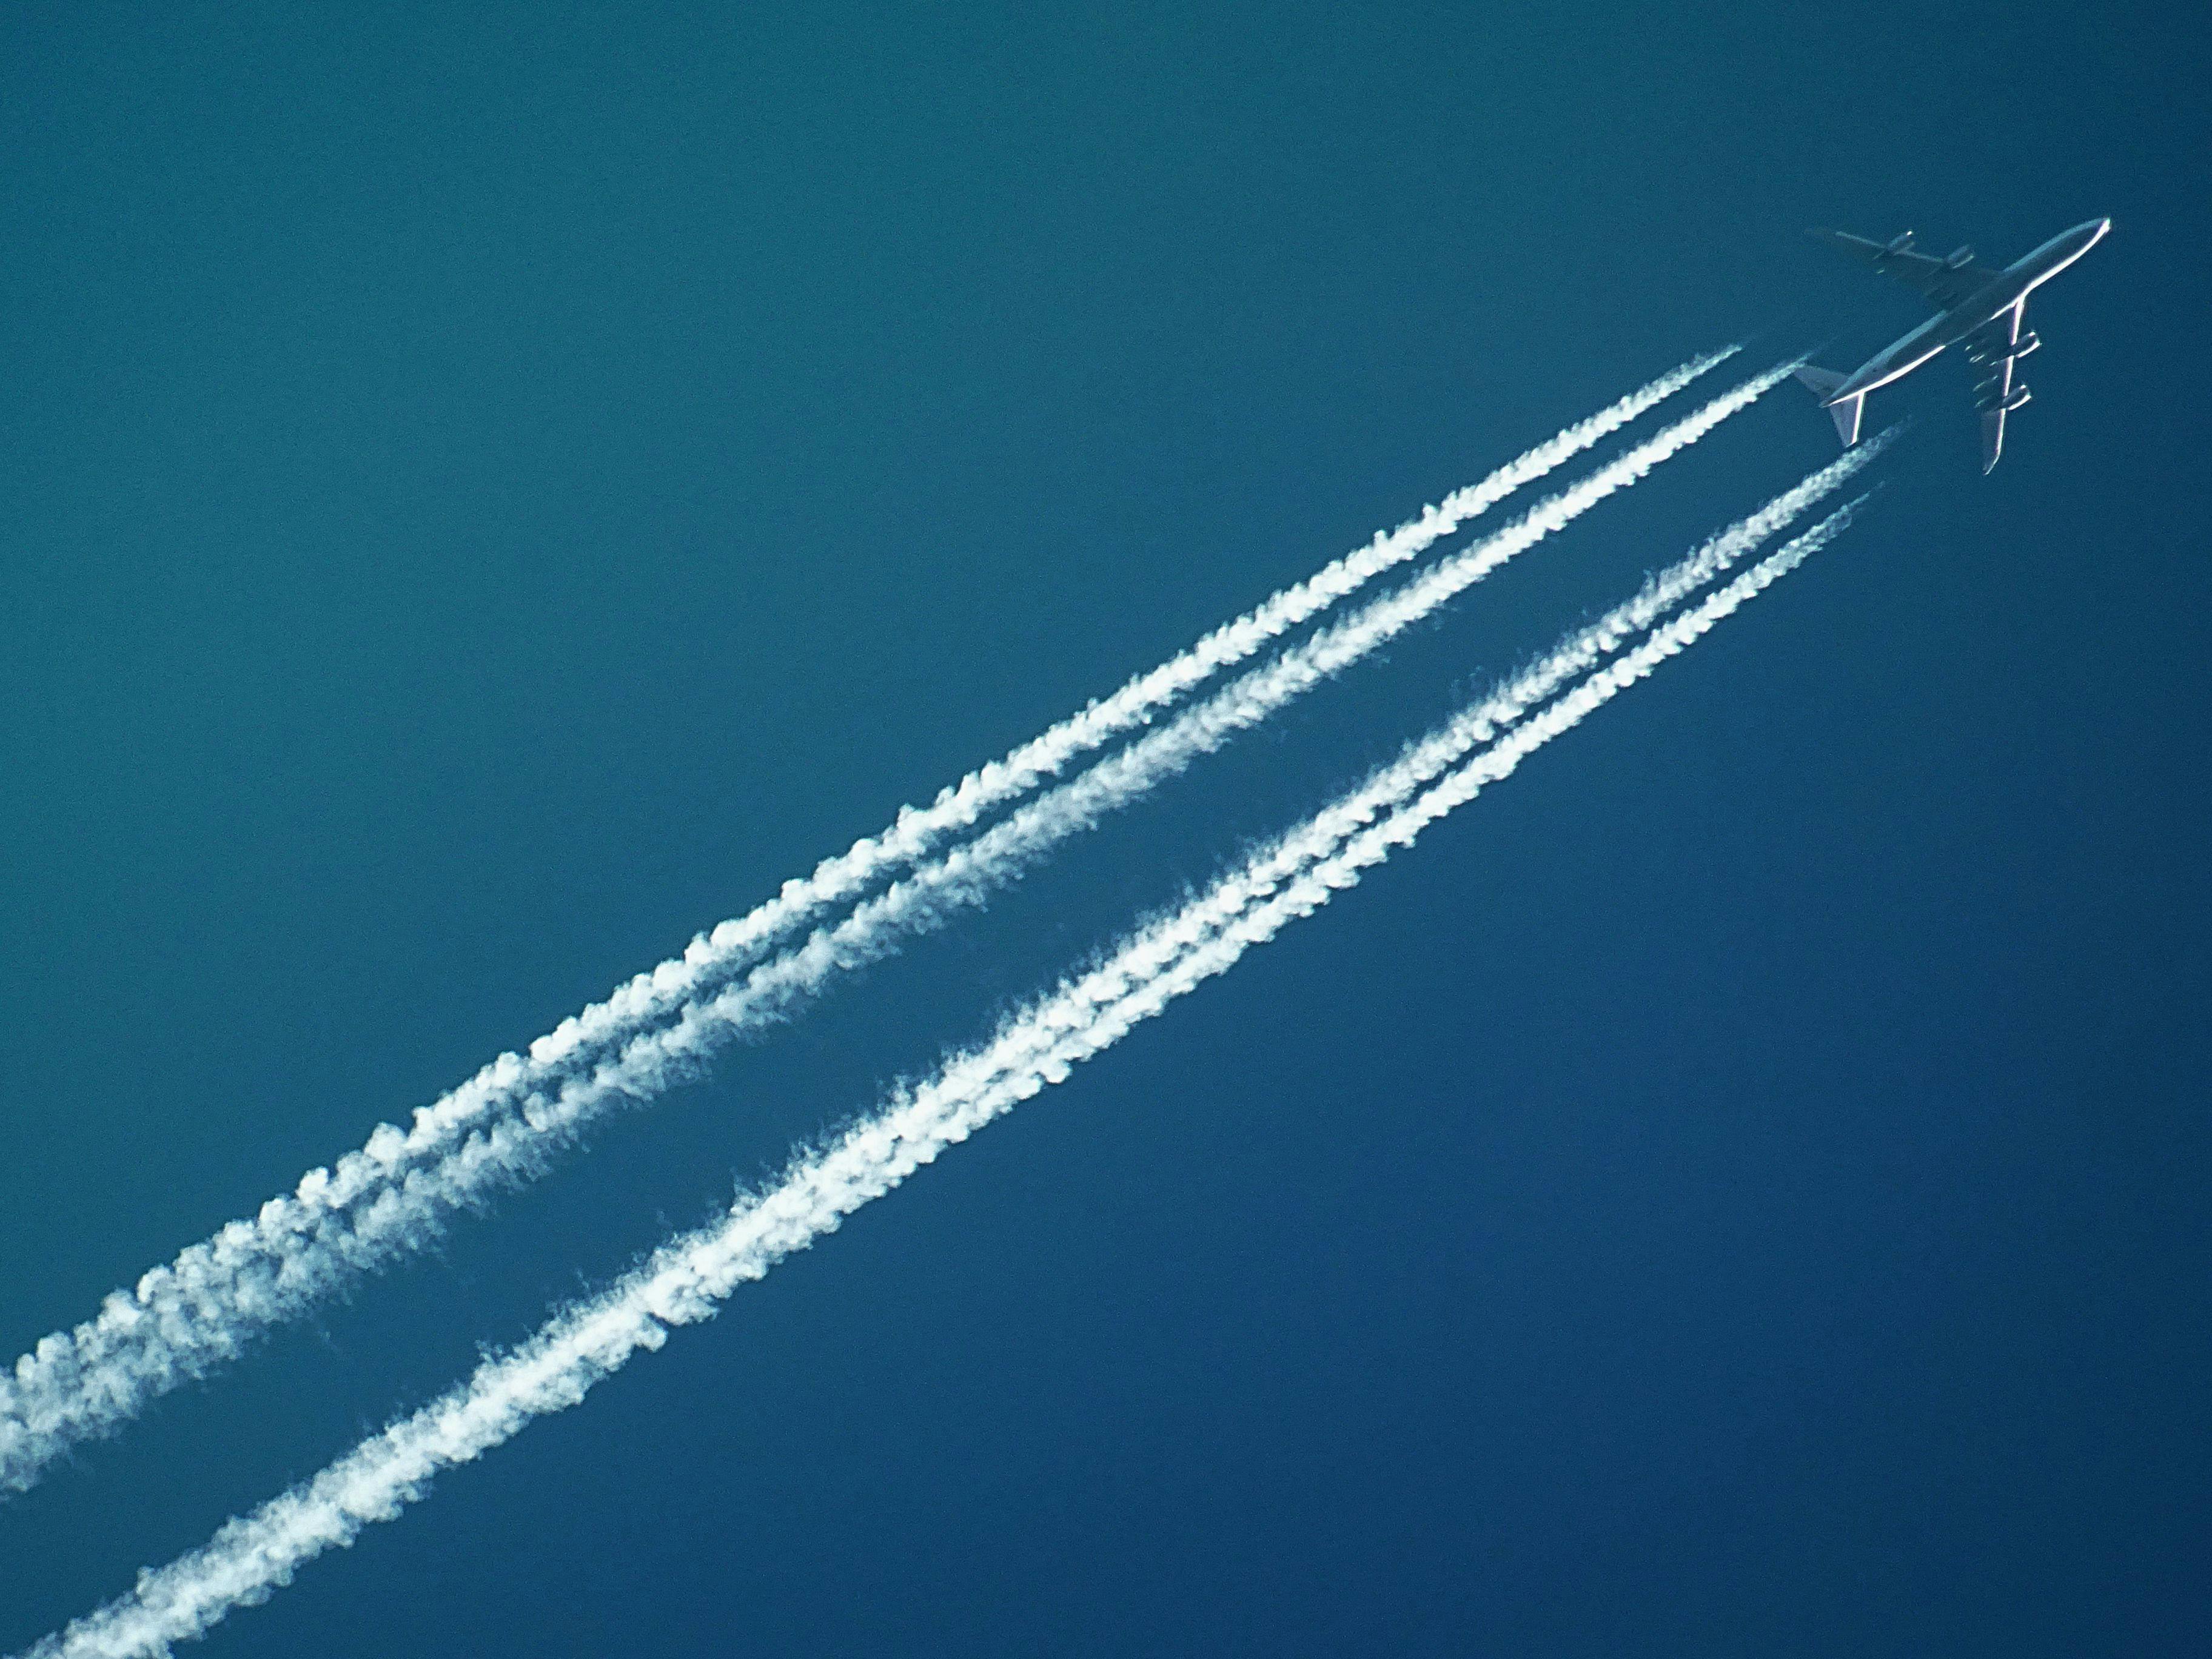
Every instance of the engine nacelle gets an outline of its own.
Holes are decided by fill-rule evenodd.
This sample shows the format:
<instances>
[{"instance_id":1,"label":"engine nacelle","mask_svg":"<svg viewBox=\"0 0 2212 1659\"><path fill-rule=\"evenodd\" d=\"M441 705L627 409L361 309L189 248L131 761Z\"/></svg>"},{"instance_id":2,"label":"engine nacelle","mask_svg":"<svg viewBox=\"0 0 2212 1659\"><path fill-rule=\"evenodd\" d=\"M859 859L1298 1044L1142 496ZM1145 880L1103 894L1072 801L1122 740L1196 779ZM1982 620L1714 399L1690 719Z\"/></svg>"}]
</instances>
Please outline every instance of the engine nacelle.
<instances>
[{"instance_id":1,"label":"engine nacelle","mask_svg":"<svg viewBox=\"0 0 2212 1659\"><path fill-rule=\"evenodd\" d=\"M1947 269L1954 271L1962 270L1972 263L1974 258L1974 251L1970 245L1961 245L1944 258L1943 263Z\"/></svg>"},{"instance_id":2,"label":"engine nacelle","mask_svg":"<svg viewBox=\"0 0 2212 1659\"><path fill-rule=\"evenodd\" d=\"M2039 337L2030 331L2010 343L1996 339L1984 341L1978 338L1970 340L1964 350L1969 362L1977 365L2001 364L2008 359L2024 357L2040 347Z\"/></svg>"},{"instance_id":3,"label":"engine nacelle","mask_svg":"<svg viewBox=\"0 0 2212 1659\"><path fill-rule=\"evenodd\" d=\"M2027 404L2032 400L2029 390L2025 385L2018 387L2002 402L2002 408L2006 413L2015 411Z\"/></svg>"},{"instance_id":4,"label":"engine nacelle","mask_svg":"<svg viewBox=\"0 0 2212 1659\"><path fill-rule=\"evenodd\" d=\"M1883 251L1886 255L1895 256L1909 251L1913 245L1914 233L1909 230L1899 234L1886 245Z\"/></svg>"}]
</instances>

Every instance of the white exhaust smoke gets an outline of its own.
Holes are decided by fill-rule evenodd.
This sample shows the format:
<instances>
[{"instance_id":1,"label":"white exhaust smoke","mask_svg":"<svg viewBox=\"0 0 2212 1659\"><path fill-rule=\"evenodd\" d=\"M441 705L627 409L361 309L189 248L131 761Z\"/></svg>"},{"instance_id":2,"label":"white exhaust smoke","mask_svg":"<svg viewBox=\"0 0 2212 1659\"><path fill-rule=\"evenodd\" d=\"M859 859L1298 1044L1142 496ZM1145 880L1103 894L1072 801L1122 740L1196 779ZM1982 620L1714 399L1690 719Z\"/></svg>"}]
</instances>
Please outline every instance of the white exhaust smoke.
<instances>
[{"instance_id":1,"label":"white exhaust smoke","mask_svg":"<svg viewBox=\"0 0 2212 1659\"><path fill-rule=\"evenodd\" d=\"M33 1646L23 1659L108 1659L167 1652L171 1644L204 1634L235 1607L263 1601L304 1564L422 1497L437 1472L477 1459L539 1417L570 1406L639 1351L659 1348L672 1328L707 1318L738 1285L758 1278L994 1119L1053 1082L1359 878L1359 875L1691 643L1842 532L1857 505L1852 502L1546 702L1540 700L1664 606L1724 567L1754 521L1731 527L1555 650L1170 915L1139 929L1106 959L1007 1021L989 1043L950 1058L927 1082L896 1090L883 1109L797 1162L771 1190L744 1196L720 1222L672 1240L605 1292L559 1315L525 1346L487 1359L465 1384L360 1445L314 1478L220 1529L204 1547L140 1577L134 1591Z\"/></svg>"},{"instance_id":2,"label":"white exhaust smoke","mask_svg":"<svg viewBox=\"0 0 2212 1659\"><path fill-rule=\"evenodd\" d=\"M44 1339L0 1381L0 1491L27 1489L68 1447L118 1429L161 1395L229 1361L258 1334L318 1304L349 1279L422 1246L452 1212L537 1173L579 1128L621 1103L649 1097L693 1073L714 1046L783 1019L826 984L1012 878L1052 846L1352 661L1739 410L1788 372L1771 370L1706 405L1395 595L1321 635L869 902L858 914L701 1001L696 1000L802 924L845 900L1151 715L1671 396L1734 353L1733 349L1686 363L1297 585L940 795L744 917L696 939L687 951L534 1042L527 1057L508 1054L416 1118L410 1131L386 1123L331 1170L310 1170L295 1188L106 1298L97 1318Z\"/></svg>"}]
</instances>

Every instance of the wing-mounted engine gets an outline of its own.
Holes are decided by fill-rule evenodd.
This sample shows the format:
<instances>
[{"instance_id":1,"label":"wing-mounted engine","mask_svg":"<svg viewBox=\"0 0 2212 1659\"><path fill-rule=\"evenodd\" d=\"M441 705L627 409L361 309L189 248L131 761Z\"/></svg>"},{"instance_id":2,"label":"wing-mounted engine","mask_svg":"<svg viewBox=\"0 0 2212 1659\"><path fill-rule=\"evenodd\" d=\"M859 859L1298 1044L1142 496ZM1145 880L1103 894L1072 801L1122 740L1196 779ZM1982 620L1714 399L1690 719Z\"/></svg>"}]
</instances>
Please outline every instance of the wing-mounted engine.
<instances>
[{"instance_id":1,"label":"wing-mounted engine","mask_svg":"<svg viewBox=\"0 0 2212 1659\"><path fill-rule=\"evenodd\" d=\"M2008 413L2015 411L2027 404L2031 400L2031 392L2025 385L2019 385L2006 397L1999 406L2003 411Z\"/></svg>"},{"instance_id":2,"label":"wing-mounted engine","mask_svg":"<svg viewBox=\"0 0 2212 1659\"><path fill-rule=\"evenodd\" d=\"M1881 250L1883 258L1893 258L1912 251L1915 233L1907 229L1889 240Z\"/></svg>"},{"instance_id":3,"label":"wing-mounted engine","mask_svg":"<svg viewBox=\"0 0 2212 1659\"><path fill-rule=\"evenodd\" d=\"M2017 360L2040 348L2039 337L2032 331L2022 334L2017 340L2008 340L2008 327L2002 325L1969 338L1963 349L1969 362L1978 366L2001 365L2008 359Z\"/></svg>"},{"instance_id":4,"label":"wing-mounted engine","mask_svg":"<svg viewBox=\"0 0 2212 1659\"><path fill-rule=\"evenodd\" d=\"M1943 259L1942 263L1947 270L1955 272L1965 269L1972 264L1975 255L1971 245L1962 244Z\"/></svg>"}]
</instances>

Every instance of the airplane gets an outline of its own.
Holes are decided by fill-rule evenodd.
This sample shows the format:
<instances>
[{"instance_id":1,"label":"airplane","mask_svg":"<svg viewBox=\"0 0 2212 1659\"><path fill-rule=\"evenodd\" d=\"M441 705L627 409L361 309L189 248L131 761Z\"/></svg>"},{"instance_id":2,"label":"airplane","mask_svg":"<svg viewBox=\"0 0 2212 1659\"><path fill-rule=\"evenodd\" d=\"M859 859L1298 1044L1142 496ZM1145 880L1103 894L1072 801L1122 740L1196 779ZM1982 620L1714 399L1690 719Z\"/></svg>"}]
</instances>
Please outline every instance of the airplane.
<instances>
[{"instance_id":1,"label":"airplane","mask_svg":"<svg viewBox=\"0 0 2212 1659\"><path fill-rule=\"evenodd\" d=\"M1828 410L1845 448L1857 442L1865 398L1956 343L1984 374L1974 389L1981 418L1984 474L1994 468L2002 451L2006 416L2029 401L2028 389L2014 383L2014 365L2041 343L2037 335L2021 330L2028 294L2080 258L2108 232L2112 221L2101 217L2066 230L2001 271L1977 263L1970 245L1939 258L1914 251L1910 230L1884 243L1833 230L1814 229L1808 234L1910 284L1938 307L1938 313L1847 376L1808 364L1795 373Z\"/></svg>"}]
</instances>

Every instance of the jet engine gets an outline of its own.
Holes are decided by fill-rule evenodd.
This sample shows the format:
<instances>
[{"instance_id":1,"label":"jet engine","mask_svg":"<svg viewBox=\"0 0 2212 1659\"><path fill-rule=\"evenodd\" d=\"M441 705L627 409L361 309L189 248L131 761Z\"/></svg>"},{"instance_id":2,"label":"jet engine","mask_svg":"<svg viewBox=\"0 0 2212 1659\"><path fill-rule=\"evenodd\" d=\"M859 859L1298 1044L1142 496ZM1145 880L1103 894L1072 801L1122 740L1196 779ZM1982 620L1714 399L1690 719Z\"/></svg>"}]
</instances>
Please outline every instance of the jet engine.
<instances>
[{"instance_id":1,"label":"jet engine","mask_svg":"<svg viewBox=\"0 0 2212 1659\"><path fill-rule=\"evenodd\" d=\"M1914 233L1908 230L1899 234L1886 245L1883 251L1886 255L1895 256L1905 252L1911 248L1914 239Z\"/></svg>"},{"instance_id":2,"label":"jet engine","mask_svg":"<svg viewBox=\"0 0 2212 1659\"><path fill-rule=\"evenodd\" d=\"M2000 338L1984 339L1978 337L1970 340L1964 349L1969 362L1977 365L2001 364L2009 358L2015 360L2039 349L2039 337L2032 331L2022 335L2017 341L2008 343Z\"/></svg>"},{"instance_id":3,"label":"jet engine","mask_svg":"<svg viewBox=\"0 0 2212 1659\"><path fill-rule=\"evenodd\" d=\"M2031 401L2031 394L2027 386L2019 386L2002 404L2002 410L2008 413L2021 409Z\"/></svg>"},{"instance_id":4,"label":"jet engine","mask_svg":"<svg viewBox=\"0 0 2212 1659\"><path fill-rule=\"evenodd\" d=\"M1947 269L1954 271L1962 270L1972 263L1974 258L1974 251L1970 245L1961 245L1944 258L1943 263Z\"/></svg>"}]
</instances>

